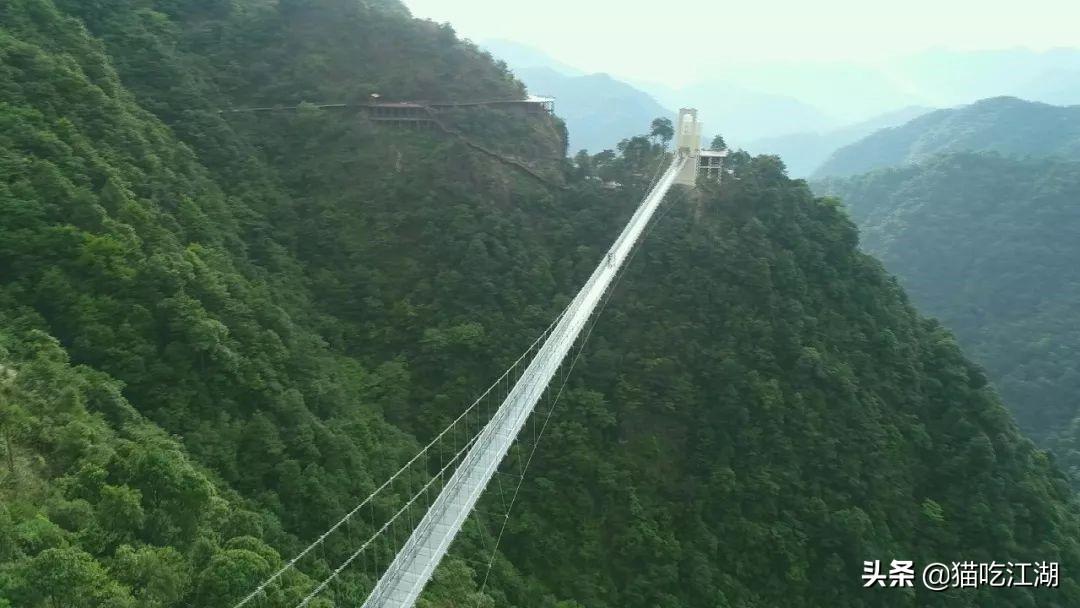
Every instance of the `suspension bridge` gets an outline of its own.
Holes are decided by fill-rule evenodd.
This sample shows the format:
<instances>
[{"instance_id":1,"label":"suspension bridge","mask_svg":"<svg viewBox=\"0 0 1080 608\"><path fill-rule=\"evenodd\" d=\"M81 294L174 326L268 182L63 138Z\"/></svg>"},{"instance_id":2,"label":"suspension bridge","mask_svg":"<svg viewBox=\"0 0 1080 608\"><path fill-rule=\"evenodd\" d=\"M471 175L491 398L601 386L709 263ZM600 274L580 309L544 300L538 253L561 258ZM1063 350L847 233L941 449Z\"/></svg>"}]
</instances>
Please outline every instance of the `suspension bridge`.
<instances>
[{"instance_id":1,"label":"suspension bridge","mask_svg":"<svg viewBox=\"0 0 1080 608\"><path fill-rule=\"evenodd\" d=\"M601 312L612 288L634 254L670 188L677 183L692 186L699 175L700 131L696 110L680 110L673 155L659 167L648 192L582 288L550 326L486 391L394 474L342 518L240 600L233 608L276 606L306 607L331 594L337 603L323 605L359 605L365 608L411 608L470 516L479 516L477 505L488 486L497 488L501 505L500 522L489 543L482 525L477 525L489 556L480 590L484 591L495 555L526 472L575 361L591 329L590 320ZM320 580L303 598L282 598L280 583L302 569L306 573L318 572ZM508 502L500 468L516 450L518 473L510 476L512 489ZM531 419L533 440L530 449L523 449L517 442ZM340 588L356 589L357 585L370 590L365 598L340 594ZM536 412L547 395L547 411ZM562 369L561 382L554 382Z\"/></svg>"}]
</instances>

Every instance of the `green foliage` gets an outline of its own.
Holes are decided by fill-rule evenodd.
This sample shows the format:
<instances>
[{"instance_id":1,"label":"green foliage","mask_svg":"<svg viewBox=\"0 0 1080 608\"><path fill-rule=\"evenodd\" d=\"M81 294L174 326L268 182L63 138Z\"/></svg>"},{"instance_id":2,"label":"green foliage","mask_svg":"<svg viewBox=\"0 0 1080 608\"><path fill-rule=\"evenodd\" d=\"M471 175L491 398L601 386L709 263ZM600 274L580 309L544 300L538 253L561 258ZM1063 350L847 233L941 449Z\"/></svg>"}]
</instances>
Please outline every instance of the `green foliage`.
<instances>
[{"instance_id":1,"label":"green foliage","mask_svg":"<svg viewBox=\"0 0 1080 608\"><path fill-rule=\"evenodd\" d=\"M348 112L303 107L298 112L218 113L221 108L365 99L373 92L398 99L508 97L523 92L506 72L444 26L411 20L397 2L337 0L86 3L15 0L0 5L0 217L0 426L9 463L0 469L0 602L23 608L69 606L229 607L366 495L453 417L545 328L593 269L666 158L662 146L641 135L571 166L561 158L559 121L498 110L447 113L446 120L484 145L537 162L569 186L556 192L439 132L393 130ZM936 595L867 597L857 586L862 560L875 558L1061 560L1061 604L1078 604L1077 521L1066 485L1044 456L1019 437L979 374L940 327L919 318L876 263L856 251L856 232L837 207L787 179L778 158L731 156L732 179L696 198L678 194L617 288L552 419L484 588L480 569L495 523L465 532L425 595L426 606L789 606L945 605ZM267 588L259 608L293 607L353 547L340 545ZM312 605L357 605L371 581L354 568ZM949 605L1006 606L1020 596L1004 592Z\"/></svg>"},{"instance_id":2,"label":"green foliage","mask_svg":"<svg viewBox=\"0 0 1080 608\"><path fill-rule=\"evenodd\" d=\"M68 606L74 608L134 608L135 604L127 589L110 580L105 570L88 554L76 548L46 549L27 561L17 576L17 582L11 597L21 605L41 605Z\"/></svg>"},{"instance_id":3,"label":"green foliage","mask_svg":"<svg viewBox=\"0 0 1080 608\"><path fill-rule=\"evenodd\" d=\"M114 564L111 569L115 574L117 580L135 590L136 599L141 607L153 608L176 605L185 598L191 584L191 566L181 553L171 547L160 548L147 546L136 548L126 545L116 551Z\"/></svg>"},{"instance_id":4,"label":"green foliage","mask_svg":"<svg viewBox=\"0 0 1080 608\"><path fill-rule=\"evenodd\" d=\"M747 159L723 186L706 188L698 209L677 198L624 277L577 370L576 387L559 407L522 500L524 515L512 520L506 552L512 562L588 606L723 605L847 606L872 605L983 606L1028 601L1024 592L942 596L924 591L869 600L855 588L862 559L908 555L920 564L947 556L1050 552L1066 560L1076 559L1075 525L1065 481L1015 428L979 373L940 325L918 318L897 286L872 259L856 251L857 233L837 204L814 198L804 184L786 180L775 157ZM1027 535L1053 520L1066 528L1036 540ZM1034 495L1058 504L1056 512L1026 507ZM1038 487L1005 480L1022 470Z\"/></svg>"},{"instance_id":5,"label":"green foliage","mask_svg":"<svg viewBox=\"0 0 1080 608\"><path fill-rule=\"evenodd\" d=\"M915 303L955 332L960 343L985 369L1024 430L1039 441L1054 448L1074 476L1080 465L1074 446L1078 438L1073 421L1080 415L1075 398L1080 392L1080 307L1080 271L1072 260L1080 219L1075 202L1080 186L1080 164L1037 159L1017 160L988 155L960 154L936 158L914 167L875 172L846 180L828 180L816 186L820 192L841 196L862 228L864 248L880 257L888 268L896 273Z\"/></svg>"},{"instance_id":6,"label":"green foliage","mask_svg":"<svg viewBox=\"0 0 1080 608\"><path fill-rule=\"evenodd\" d=\"M671 120L667 118L656 118L651 122L650 136L660 140L665 146L674 138L674 128Z\"/></svg>"}]
</instances>

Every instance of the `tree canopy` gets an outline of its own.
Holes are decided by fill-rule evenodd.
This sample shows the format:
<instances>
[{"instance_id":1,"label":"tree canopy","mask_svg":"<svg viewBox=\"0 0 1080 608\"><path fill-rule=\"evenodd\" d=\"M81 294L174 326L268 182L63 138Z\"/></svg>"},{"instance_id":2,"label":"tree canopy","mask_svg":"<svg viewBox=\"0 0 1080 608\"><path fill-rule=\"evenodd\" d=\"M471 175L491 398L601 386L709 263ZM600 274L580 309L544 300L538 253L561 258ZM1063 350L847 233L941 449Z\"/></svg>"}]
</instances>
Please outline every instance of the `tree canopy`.
<instances>
[{"instance_id":1,"label":"tree canopy","mask_svg":"<svg viewBox=\"0 0 1080 608\"><path fill-rule=\"evenodd\" d=\"M228 608L387 478L536 338L587 278L666 159L664 147L642 134L598 155L564 159L565 131L558 119L494 109L446 113L454 128L487 147L528 160L567 187L552 188L438 130L398 130L334 108L242 114L221 109L370 98L463 100L523 94L509 72L444 26L411 19L398 2L338 0L121 1L9 0L0 11L0 371L4 466L0 466L0 604L28 608L81 607ZM916 314L895 282L856 247L857 232L840 208L786 177L779 159L735 154L725 183L673 194L600 319L551 420L482 592L480 567L497 524L483 521L464 533L423 598L423 606L615 607L744 606L1047 606L1080 604L1077 520L1068 483L1044 454L1019 434L977 367L965 360L948 331ZM863 559L1061 561L1062 588L867 594L858 582ZM354 548L341 542L269 586L258 608L291 608ZM311 606L356 606L373 583L369 572L352 567Z\"/></svg>"},{"instance_id":2,"label":"tree canopy","mask_svg":"<svg viewBox=\"0 0 1080 608\"><path fill-rule=\"evenodd\" d=\"M816 190L840 196L862 228L864 249L881 257L923 310L941 319L975 360L982 364L1024 430L1045 446L1052 446L1075 476L1080 467L1076 451L1078 410L1075 396L1080 393L1080 308L1080 271L1072 260L1080 218L1075 199L1080 189L1080 163L1043 159L1014 159L995 155L967 153L935 157L917 165L815 184Z\"/></svg>"}]
</instances>

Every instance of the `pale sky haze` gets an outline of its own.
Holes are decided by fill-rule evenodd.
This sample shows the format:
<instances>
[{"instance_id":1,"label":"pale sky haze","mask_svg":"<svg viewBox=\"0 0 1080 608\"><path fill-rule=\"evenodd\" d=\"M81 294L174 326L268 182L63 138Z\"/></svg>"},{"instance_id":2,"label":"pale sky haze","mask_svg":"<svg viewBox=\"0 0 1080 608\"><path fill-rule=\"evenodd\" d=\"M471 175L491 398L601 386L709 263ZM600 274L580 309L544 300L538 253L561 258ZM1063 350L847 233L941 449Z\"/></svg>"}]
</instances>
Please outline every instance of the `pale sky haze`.
<instances>
[{"instance_id":1,"label":"pale sky haze","mask_svg":"<svg viewBox=\"0 0 1080 608\"><path fill-rule=\"evenodd\" d=\"M679 86L705 77L709 67L783 61L847 61L868 62L936 47L957 50L974 50L1025 47L1035 50L1080 46L1080 0L908 0L883 2L875 0L764 0L673 2L625 0L403 0L415 16L452 24L459 34L478 42L493 38L506 39L537 47L559 60L589 72L607 72L628 78Z\"/></svg>"}]
</instances>

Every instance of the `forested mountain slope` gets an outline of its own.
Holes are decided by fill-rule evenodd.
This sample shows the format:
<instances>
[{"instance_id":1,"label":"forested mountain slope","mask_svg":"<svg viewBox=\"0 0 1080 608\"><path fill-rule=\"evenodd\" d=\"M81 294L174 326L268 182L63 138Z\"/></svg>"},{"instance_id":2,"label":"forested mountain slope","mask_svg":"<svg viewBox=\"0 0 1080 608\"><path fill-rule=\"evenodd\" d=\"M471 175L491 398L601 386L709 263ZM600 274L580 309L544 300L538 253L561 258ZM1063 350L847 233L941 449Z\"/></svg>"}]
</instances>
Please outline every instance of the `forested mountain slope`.
<instances>
[{"instance_id":1,"label":"forested mountain slope","mask_svg":"<svg viewBox=\"0 0 1080 608\"><path fill-rule=\"evenodd\" d=\"M1080 391L1080 271L1075 262L1079 253L1076 236L1080 231L1080 163L1042 159L1014 160L992 155L962 154L934 158L915 166L879 171L844 180L826 180L815 187L819 192L841 196L861 228L865 250L879 256L890 271L894 272L922 310L941 319L958 337L967 352L984 365L1022 427L1037 439L1049 440L1061 434L1078 414L1076 398Z\"/></svg>"},{"instance_id":2,"label":"forested mountain slope","mask_svg":"<svg viewBox=\"0 0 1080 608\"><path fill-rule=\"evenodd\" d=\"M879 168L891 167L920 161L936 154L959 152L996 152L1011 156L1059 157L1073 160L1080 159L1080 106L1056 106L1009 97L995 97L957 108L938 110L912 120L898 127L883 129L834 152L814 174L816 178L853 176Z\"/></svg>"},{"instance_id":3,"label":"forested mountain slope","mask_svg":"<svg viewBox=\"0 0 1080 608\"><path fill-rule=\"evenodd\" d=\"M867 120L835 129L812 132L804 131L746 142L745 149L754 154L773 154L782 158L790 176L798 178L808 177L833 153L839 149L855 142L881 129L894 127L931 111L931 108L920 106L908 106Z\"/></svg>"},{"instance_id":4,"label":"forested mountain slope","mask_svg":"<svg viewBox=\"0 0 1080 608\"><path fill-rule=\"evenodd\" d=\"M521 94L520 83L446 28L411 20L396 3L329 0L90 3L13 0L0 5L0 429L0 607L229 607L390 474L534 339L580 285L633 209L662 152L645 138L569 167L558 121L488 110L449 117L464 133L502 152L531 159L561 182L550 188L438 131L400 131L337 110L221 115L220 108L361 97L452 99ZM1016 429L983 379L938 324L921 319L877 263L856 250L856 231L837 207L785 177L774 159L735 156L731 183L695 195L677 194L613 296L563 398L509 525L492 578L481 595L475 564L484 557L484 535L468 529L426 595L425 606L615 607L678 606L1052 606L1080 604L1078 522L1064 477ZM861 589L862 559L1061 561L1062 588L969 591L955 594ZM351 549L334 545L303 572L285 576L257 606L290 608ZM314 606L356 606L372 580L351 569ZM595 184L594 173L626 185L613 192Z\"/></svg>"}]
</instances>

